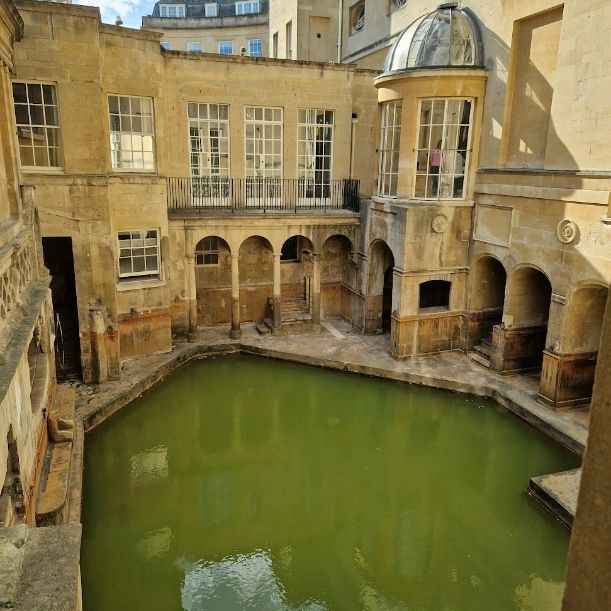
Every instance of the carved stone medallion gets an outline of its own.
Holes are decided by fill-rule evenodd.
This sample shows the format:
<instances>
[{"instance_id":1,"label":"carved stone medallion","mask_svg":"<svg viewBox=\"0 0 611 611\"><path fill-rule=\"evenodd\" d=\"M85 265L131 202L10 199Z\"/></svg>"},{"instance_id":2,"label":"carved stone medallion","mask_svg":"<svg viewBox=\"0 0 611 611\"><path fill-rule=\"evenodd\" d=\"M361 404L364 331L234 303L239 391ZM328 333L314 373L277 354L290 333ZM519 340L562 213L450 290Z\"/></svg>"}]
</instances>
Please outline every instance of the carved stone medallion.
<instances>
[{"instance_id":1,"label":"carved stone medallion","mask_svg":"<svg viewBox=\"0 0 611 611\"><path fill-rule=\"evenodd\" d=\"M445 232L448 226L448 221L446 216L441 214L434 217L432 221L431 226L433 232L437 233L441 233Z\"/></svg>"},{"instance_id":2,"label":"carved stone medallion","mask_svg":"<svg viewBox=\"0 0 611 611\"><path fill-rule=\"evenodd\" d=\"M557 227L557 236L559 240L563 243L568 244L575 240L578 234L578 228L576 224L569 219L564 219L560 221Z\"/></svg>"}]
</instances>

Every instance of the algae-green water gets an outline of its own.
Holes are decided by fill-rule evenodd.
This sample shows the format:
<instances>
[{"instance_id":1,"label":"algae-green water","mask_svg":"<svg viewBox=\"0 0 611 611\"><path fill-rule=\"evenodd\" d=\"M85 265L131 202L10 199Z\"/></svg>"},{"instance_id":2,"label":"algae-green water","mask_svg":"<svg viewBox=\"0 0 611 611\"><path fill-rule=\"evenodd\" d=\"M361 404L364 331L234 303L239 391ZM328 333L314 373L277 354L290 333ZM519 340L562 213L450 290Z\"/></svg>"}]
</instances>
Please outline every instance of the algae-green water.
<instances>
[{"instance_id":1,"label":"algae-green water","mask_svg":"<svg viewBox=\"0 0 611 611\"><path fill-rule=\"evenodd\" d=\"M530 477L578 466L578 459L488 400L266 359L240 356L192 363L130 405L86 437L83 522L82 573L85 611L115 611L362 610L456 611L559 610L569 533L524 492Z\"/></svg>"}]
</instances>

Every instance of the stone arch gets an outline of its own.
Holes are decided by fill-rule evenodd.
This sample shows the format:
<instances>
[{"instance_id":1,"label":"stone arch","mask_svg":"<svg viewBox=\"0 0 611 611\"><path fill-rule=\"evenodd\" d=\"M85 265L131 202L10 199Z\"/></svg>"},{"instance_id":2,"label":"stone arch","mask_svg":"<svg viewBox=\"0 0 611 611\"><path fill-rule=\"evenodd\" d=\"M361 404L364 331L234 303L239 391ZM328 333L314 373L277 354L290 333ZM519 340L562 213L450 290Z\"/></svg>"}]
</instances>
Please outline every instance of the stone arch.
<instances>
[{"instance_id":1,"label":"stone arch","mask_svg":"<svg viewBox=\"0 0 611 611\"><path fill-rule=\"evenodd\" d=\"M471 335L470 344L474 345L484 338L489 340L494 326L500 324L502 320L507 280L507 273L503 264L497 257L489 254L484 254L477 259L473 268L471 286L471 313L470 317Z\"/></svg>"},{"instance_id":2,"label":"stone arch","mask_svg":"<svg viewBox=\"0 0 611 611\"><path fill-rule=\"evenodd\" d=\"M238 256L240 297L240 322L257 321L263 320L270 315L270 301L273 296L273 265L274 247L268 239L260 235L251 235L243 240L239 248Z\"/></svg>"},{"instance_id":3,"label":"stone arch","mask_svg":"<svg viewBox=\"0 0 611 611\"><path fill-rule=\"evenodd\" d=\"M16 441L13 432L12 426L10 426L7 436L7 460L6 473L0 497L0 525L5 526L9 526L25 522L25 500L22 482L19 455Z\"/></svg>"},{"instance_id":4,"label":"stone arch","mask_svg":"<svg viewBox=\"0 0 611 611\"><path fill-rule=\"evenodd\" d=\"M198 325L211 326L228 323L231 319L231 247L225 239L217 235L206 235L200 239L194 247L197 312L197 319Z\"/></svg>"},{"instance_id":5,"label":"stone arch","mask_svg":"<svg viewBox=\"0 0 611 611\"><path fill-rule=\"evenodd\" d=\"M294 306L303 312L311 310L311 301L313 277L314 255L314 244L310 238L302 234L295 234L288 237L284 242L280 250L280 272L281 300L287 310Z\"/></svg>"},{"instance_id":6,"label":"stone arch","mask_svg":"<svg viewBox=\"0 0 611 611\"><path fill-rule=\"evenodd\" d=\"M395 263L395 258L391 248L384 240L375 240L370 244L368 256L368 279L367 302L365 318L365 331L382 332L390 331L392 307L393 271Z\"/></svg>"},{"instance_id":7,"label":"stone arch","mask_svg":"<svg viewBox=\"0 0 611 611\"><path fill-rule=\"evenodd\" d=\"M349 237L342 234L335 234L327 237L323 243L321 249L321 301L322 315L330 317L340 316L352 321L356 320L356 309L358 305L354 299L356 283L356 267L352 260L353 244Z\"/></svg>"}]
</instances>

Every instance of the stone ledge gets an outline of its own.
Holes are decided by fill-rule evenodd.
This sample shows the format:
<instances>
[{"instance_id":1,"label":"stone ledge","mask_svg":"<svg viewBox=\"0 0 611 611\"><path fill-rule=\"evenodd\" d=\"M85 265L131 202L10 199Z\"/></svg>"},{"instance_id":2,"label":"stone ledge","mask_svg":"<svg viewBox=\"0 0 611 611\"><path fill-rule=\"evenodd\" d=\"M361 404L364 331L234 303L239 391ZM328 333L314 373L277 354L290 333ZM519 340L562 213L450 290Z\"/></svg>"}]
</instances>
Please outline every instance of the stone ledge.
<instances>
[{"instance_id":1,"label":"stone ledge","mask_svg":"<svg viewBox=\"0 0 611 611\"><path fill-rule=\"evenodd\" d=\"M581 468L567 471L531 478L528 485L528 493L538 501L568 527L572 527L576 510L581 476Z\"/></svg>"}]
</instances>

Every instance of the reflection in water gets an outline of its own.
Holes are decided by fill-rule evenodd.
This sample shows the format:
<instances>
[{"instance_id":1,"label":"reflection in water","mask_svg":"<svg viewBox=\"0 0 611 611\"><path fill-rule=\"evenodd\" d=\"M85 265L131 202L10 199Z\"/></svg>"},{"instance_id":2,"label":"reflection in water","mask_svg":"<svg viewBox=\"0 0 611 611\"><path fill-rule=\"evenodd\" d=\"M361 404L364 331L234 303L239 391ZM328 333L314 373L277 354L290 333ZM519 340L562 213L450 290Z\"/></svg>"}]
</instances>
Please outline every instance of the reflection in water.
<instances>
[{"instance_id":1,"label":"reflection in water","mask_svg":"<svg viewBox=\"0 0 611 611\"><path fill-rule=\"evenodd\" d=\"M312 368L242 357L197 363L185 368L90 435L86 447L82 564L86 611L118 609L237 611L241 609L288 610L515 610L551 611L559 608L568 534L523 492L530 476L578 466L575 458L488 401Z\"/></svg>"}]
</instances>

